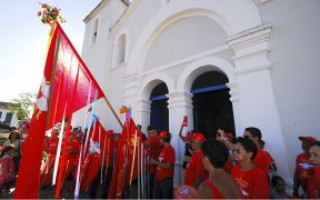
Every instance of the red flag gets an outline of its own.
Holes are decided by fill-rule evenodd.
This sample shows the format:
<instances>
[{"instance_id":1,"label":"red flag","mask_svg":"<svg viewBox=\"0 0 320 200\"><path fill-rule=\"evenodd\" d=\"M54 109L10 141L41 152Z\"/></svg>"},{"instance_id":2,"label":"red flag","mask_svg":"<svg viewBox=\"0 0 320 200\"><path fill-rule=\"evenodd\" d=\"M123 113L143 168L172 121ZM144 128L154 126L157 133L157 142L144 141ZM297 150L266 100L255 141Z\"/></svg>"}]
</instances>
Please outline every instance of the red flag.
<instances>
[{"instance_id":1,"label":"red flag","mask_svg":"<svg viewBox=\"0 0 320 200\"><path fill-rule=\"evenodd\" d=\"M63 119L63 114L65 111L65 117L69 117L70 122L72 113L85 106L89 102L93 101L96 93L98 99L104 96L98 84L78 54L68 38L57 22L53 33L48 51L44 72L44 79L41 85L33 116L31 122L28 136L24 144L24 150L22 156L21 161L14 198L38 198L39 190L40 167L41 163L45 131L53 127L55 124Z\"/></svg>"},{"instance_id":2,"label":"red flag","mask_svg":"<svg viewBox=\"0 0 320 200\"><path fill-rule=\"evenodd\" d=\"M89 151L86 158L85 159L82 172L80 173L82 174L81 179L81 191L83 191L88 187L90 183L96 176L101 166L102 162L102 154L104 143L104 138L106 137L107 133L98 120L96 123L96 127L93 131L90 141L89 146L90 146ZM100 149L95 149L98 148Z\"/></svg>"},{"instance_id":3,"label":"red flag","mask_svg":"<svg viewBox=\"0 0 320 200\"><path fill-rule=\"evenodd\" d=\"M130 182L136 179L138 175L138 153L139 149L138 147L139 141L141 144L141 133L137 135L137 130L134 122L132 118L130 118L125 123L120 137L120 141L118 149L115 172L114 172L110 187L108 199L118 199L122 198L124 190L128 188Z\"/></svg>"},{"instance_id":4,"label":"red flag","mask_svg":"<svg viewBox=\"0 0 320 200\"><path fill-rule=\"evenodd\" d=\"M182 126L184 127L188 127L188 116L184 116Z\"/></svg>"}]
</instances>

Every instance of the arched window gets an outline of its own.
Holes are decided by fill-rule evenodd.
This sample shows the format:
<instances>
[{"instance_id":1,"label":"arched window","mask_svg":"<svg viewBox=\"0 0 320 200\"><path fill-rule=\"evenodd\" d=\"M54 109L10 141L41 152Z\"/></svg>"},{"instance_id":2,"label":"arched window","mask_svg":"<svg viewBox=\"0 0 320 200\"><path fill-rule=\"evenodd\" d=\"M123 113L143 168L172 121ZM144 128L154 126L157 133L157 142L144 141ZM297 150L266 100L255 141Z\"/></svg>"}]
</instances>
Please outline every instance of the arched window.
<instances>
[{"instance_id":1,"label":"arched window","mask_svg":"<svg viewBox=\"0 0 320 200\"><path fill-rule=\"evenodd\" d=\"M118 64L125 63L126 47L126 36L127 35L123 34L118 38L116 45L115 46L115 55L114 60L115 58L115 64Z\"/></svg>"},{"instance_id":2,"label":"arched window","mask_svg":"<svg viewBox=\"0 0 320 200\"><path fill-rule=\"evenodd\" d=\"M96 19L93 25L92 38L92 43L95 43L97 40L98 34L99 20L100 19Z\"/></svg>"}]
</instances>

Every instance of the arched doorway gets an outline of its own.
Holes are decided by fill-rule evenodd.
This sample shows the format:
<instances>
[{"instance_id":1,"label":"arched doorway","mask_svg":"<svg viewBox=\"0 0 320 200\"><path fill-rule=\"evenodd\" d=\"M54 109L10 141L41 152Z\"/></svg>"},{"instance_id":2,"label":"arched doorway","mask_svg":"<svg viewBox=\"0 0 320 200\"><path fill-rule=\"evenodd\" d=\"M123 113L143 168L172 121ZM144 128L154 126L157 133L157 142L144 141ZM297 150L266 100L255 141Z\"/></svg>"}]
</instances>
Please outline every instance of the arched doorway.
<instances>
[{"instance_id":1,"label":"arched doorway","mask_svg":"<svg viewBox=\"0 0 320 200\"><path fill-rule=\"evenodd\" d=\"M194 129L205 134L207 138L215 137L216 131L219 128L235 133L234 120L233 115L232 104L230 100L229 88L226 85L229 81L226 75L221 72L217 71L209 71L198 76L193 83L191 89L191 93L193 93L193 105Z\"/></svg>"},{"instance_id":2,"label":"arched doorway","mask_svg":"<svg viewBox=\"0 0 320 200\"><path fill-rule=\"evenodd\" d=\"M169 116L168 105L167 100L169 99L164 95L168 94L168 89L165 83L160 83L151 91L150 98L151 104L150 123L153 125L159 130L157 131L165 130L169 130Z\"/></svg>"}]
</instances>

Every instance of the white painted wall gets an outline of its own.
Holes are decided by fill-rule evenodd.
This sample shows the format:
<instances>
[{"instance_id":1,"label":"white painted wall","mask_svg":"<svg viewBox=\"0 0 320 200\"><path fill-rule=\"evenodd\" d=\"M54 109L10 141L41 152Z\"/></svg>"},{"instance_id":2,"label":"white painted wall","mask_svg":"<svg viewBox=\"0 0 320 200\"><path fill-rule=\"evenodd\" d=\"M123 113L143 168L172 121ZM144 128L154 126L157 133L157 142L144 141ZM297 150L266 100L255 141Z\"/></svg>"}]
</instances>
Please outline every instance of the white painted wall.
<instances>
[{"instance_id":1,"label":"white painted wall","mask_svg":"<svg viewBox=\"0 0 320 200\"><path fill-rule=\"evenodd\" d=\"M301 151L301 143L297 137L303 135L313 136L320 140L320 107L319 103L320 95L320 61L319 57L320 47L320 14L319 10L320 6L320 1L316 0L300 0L280 1L272 0L262 5L258 4L261 11L261 15L264 22L272 25L273 31L270 41L270 49L269 58L272 64L271 76L275 95L280 117L282 129L284 135L287 148L290 171L290 175L294 174L295 158ZM274 148L274 144L267 144L267 148Z\"/></svg>"}]
</instances>

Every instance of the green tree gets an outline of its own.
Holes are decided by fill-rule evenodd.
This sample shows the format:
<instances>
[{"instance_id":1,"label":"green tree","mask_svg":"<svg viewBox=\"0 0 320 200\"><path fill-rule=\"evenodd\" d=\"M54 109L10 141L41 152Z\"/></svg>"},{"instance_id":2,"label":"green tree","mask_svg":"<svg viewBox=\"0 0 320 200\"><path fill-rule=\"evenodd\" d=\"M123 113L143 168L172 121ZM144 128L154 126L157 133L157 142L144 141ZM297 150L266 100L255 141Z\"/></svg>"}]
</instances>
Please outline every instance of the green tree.
<instances>
[{"instance_id":1,"label":"green tree","mask_svg":"<svg viewBox=\"0 0 320 200\"><path fill-rule=\"evenodd\" d=\"M10 110L13 111L17 111L17 118L20 120L29 119L29 116L30 118L32 112L33 106L36 100L36 95L31 93L21 93L18 98L16 98L11 101L11 105Z\"/></svg>"}]
</instances>

